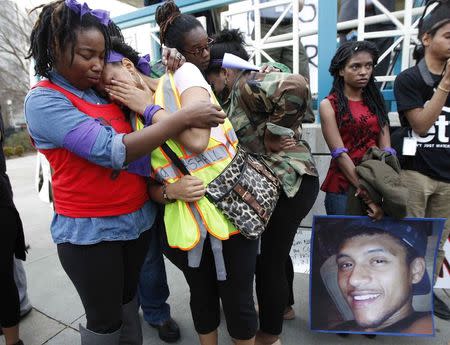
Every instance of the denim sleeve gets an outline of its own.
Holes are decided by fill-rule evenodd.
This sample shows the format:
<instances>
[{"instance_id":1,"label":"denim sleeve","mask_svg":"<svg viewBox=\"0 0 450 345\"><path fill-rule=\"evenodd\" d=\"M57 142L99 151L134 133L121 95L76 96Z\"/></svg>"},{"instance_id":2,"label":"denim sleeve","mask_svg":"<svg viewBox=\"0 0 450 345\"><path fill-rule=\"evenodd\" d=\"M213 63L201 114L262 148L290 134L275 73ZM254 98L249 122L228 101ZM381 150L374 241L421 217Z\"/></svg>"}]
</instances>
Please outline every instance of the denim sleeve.
<instances>
[{"instance_id":1,"label":"denim sleeve","mask_svg":"<svg viewBox=\"0 0 450 345\"><path fill-rule=\"evenodd\" d=\"M64 148L79 156L88 160L95 164L114 169L124 169L126 151L123 141L124 134L117 134L112 127L103 125L95 119L81 112L62 94L57 91L37 87L30 91L25 100L25 116L29 132L35 144L38 149L47 149Z\"/></svg>"}]
</instances>

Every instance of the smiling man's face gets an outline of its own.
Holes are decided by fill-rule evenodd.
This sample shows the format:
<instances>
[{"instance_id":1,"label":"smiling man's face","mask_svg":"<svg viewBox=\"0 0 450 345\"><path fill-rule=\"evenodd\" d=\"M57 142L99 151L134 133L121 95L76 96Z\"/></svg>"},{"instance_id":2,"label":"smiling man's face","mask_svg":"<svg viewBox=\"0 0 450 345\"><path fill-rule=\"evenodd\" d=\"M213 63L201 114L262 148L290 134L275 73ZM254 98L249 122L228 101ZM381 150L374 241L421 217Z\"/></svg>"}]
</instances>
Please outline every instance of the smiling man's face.
<instances>
[{"instance_id":1,"label":"smiling man's face","mask_svg":"<svg viewBox=\"0 0 450 345\"><path fill-rule=\"evenodd\" d=\"M414 280L411 266L407 262L407 252L405 247L397 240L388 234L375 234L371 235L363 235L350 238L343 242L337 255L338 275L338 284L343 295L353 312L356 323L367 331L375 331L393 324L407 316L413 312L412 303L412 285Z\"/></svg>"}]
</instances>

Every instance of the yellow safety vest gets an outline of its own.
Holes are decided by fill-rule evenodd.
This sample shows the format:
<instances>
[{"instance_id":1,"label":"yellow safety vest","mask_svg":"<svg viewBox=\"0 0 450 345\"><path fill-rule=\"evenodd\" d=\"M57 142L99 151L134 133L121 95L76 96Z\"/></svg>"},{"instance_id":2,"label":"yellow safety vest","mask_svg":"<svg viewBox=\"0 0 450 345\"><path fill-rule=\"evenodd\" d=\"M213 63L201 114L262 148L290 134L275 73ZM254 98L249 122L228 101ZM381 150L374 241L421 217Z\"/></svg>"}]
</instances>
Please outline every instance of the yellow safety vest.
<instances>
[{"instance_id":1,"label":"yellow safety vest","mask_svg":"<svg viewBox=\"0 0 450 345\"><path fill-rule=\"evenodd\" d=\"M197 202L187 203L180 200L165 205L164 218L169 246L185 250L190 250L200 241L200 229L202 228L215 237L221 240L226 240L232 235L239 232L234 226L207 198L203 197ZM187 151L182 145L171 139L166 142L183 162L192 175L198 177L206 185L221 173L231 161L236 152L238 140L230 122L227 118L224 124L211 129L211 135L206 150L200 154L195 154ZM174 113L181 107L181 100L172 73L166 73L160 80L154 96L154 103L164 108L167 112ZM164 183L174 183L183 176L159 146L151 154L152 175L155 179ZM213 94L210 91L211 102L218 104Z\"/></svg>"}]
</instances>

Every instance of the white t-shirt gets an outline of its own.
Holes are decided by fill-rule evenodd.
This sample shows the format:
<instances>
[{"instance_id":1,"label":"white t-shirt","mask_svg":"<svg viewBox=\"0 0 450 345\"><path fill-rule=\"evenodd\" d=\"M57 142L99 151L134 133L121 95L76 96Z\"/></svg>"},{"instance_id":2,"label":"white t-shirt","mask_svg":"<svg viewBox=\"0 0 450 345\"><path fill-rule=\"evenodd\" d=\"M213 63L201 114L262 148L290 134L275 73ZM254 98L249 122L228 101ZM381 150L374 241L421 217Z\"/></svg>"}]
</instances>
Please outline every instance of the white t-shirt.
<instances>
[{"instance_id":1,"label":"white t-shirt","mask_svg":"<svg viewBox=\"0 0 450 345\"><path fill-rule=\"evenodd\" d=\"M180 95L186 90L192 87L201 87L207 90L211 95L211 90L210 86L204 78L200 70L192 63L186 62L174 73L174 81Z\"/></svg>"},{"instance_id":2,"label":"white t-shirt","mask_svg":"<svg viewBox=\"0 0 450 345\"><path fill-rule=\"evenodd\" d=\"M207 90L212 98L213 93L210 86L204 78L201 72L194 64L186 62L174 73L174 79L176 87L180 95L186 90L192 87L201 87ZM211 127L211 136L221 142L227 142L221 126Z\"/></svg>"}]
</instances>

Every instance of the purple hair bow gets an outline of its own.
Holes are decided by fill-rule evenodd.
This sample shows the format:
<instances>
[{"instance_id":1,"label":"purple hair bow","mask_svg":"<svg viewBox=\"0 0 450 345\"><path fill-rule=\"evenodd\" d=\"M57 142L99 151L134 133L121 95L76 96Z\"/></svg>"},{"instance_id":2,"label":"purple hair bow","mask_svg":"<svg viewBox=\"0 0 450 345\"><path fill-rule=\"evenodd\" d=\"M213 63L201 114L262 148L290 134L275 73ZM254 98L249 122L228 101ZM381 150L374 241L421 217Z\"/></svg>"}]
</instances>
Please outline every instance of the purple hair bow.
<instances>
[{"instance_id":1,"label":"purple hair bow","mask_svg":"<svg viewBox=\"0 0 450 345\"><path fill-rule=\"evenodd\" d=\"M139 60L136 67L139 70L145 75L150 76L151 69L150 62L150 55L148 54L145 55L139 58Z\"/></svg>"},{"instance_id":2,"label":"purple hair bow","mask_svg":"<svg viewBox=\"0 0 450 345\"><path fill-rule=\"evenodd\" d=\"M150 56L148 53L147 55L140 57L136 66L137 69L145 75L150 76L151 69L150 62ZM117 52L112 50L109 54L106 60L107 63L120 62L125 56Z\"/></svg>"},{"instance_id":3,"label":"purple hair bow","mask_svg":"<svg viewBox=\"0 0 450 345\"><path fill-rule=\"evenodd\" d=\"M89 14L97 18L100 23L106 26L109 24L110 20L110 16L109 11L98 9L93 9L95 10L90 9L88 5L85 3L81 4L79 3L75 0L65 0L65 2L66 6L76 13L81 15L80 16L80 20L85 14Z\"/></svg>"}]
</instances>

